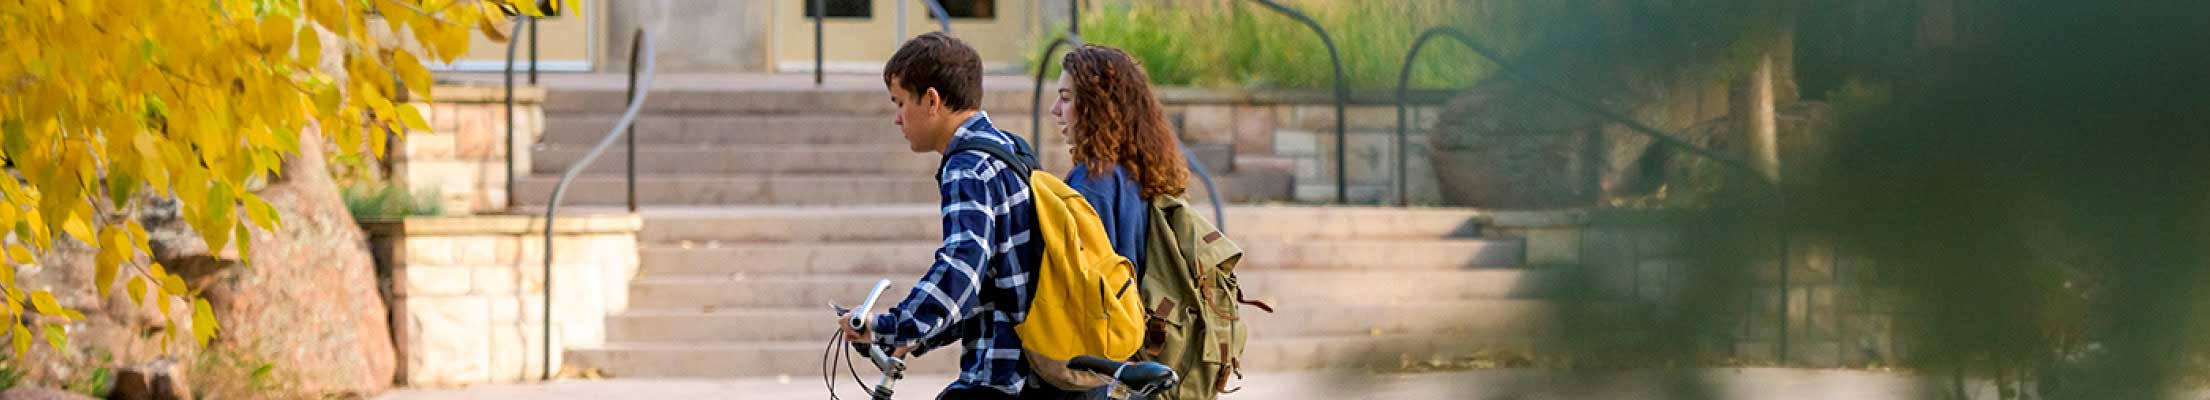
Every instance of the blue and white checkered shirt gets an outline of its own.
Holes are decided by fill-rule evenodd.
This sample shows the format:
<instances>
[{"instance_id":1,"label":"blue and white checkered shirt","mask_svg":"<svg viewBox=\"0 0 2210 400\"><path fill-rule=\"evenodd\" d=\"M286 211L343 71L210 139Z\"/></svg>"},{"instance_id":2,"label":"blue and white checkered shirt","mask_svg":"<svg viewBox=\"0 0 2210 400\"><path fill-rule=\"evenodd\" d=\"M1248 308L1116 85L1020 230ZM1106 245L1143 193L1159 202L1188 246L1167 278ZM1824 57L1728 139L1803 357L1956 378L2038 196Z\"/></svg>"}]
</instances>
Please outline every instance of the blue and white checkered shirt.
<instances>
[{"instance_id":1,"label":"blue and white checkered shirt","mask_svg":"<svg viewBox=\"0 0 2210 400\"><path fill-rule=\"evenodd\" d=\"M906 298L874 321L871 330L877 342L894 346L921 345L920 353L958 339L965 348L961 358L961 374L950 388L985 387L1016 395L1028 376L1019 338L1015 335L1014 326L1025 319L1041 242L1031 239L1036 220L1027 176L1017 176L1006 162L979 151L968 151L948 156L939 176L943 224L943 243L935 253L935 261ZM955 133L953 141L990 141L1011 148L1014 137L995 128L986 113L977 112Z\"/></svg>"}]
</instances>

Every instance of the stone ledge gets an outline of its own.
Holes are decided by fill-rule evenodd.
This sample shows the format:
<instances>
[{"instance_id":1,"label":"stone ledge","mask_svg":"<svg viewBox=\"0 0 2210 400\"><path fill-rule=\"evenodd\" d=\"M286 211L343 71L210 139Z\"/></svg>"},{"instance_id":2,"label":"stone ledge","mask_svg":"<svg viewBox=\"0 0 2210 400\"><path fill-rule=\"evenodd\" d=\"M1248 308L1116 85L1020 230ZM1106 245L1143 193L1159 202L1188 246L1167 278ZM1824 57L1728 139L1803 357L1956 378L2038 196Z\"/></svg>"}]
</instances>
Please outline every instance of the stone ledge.
<instances>
[{"instance_id":1,"label":"stone ledge","mask_svg":"<svg viewBox=\"0 0 2210 400\"><path fill-rule=\"evenodd\" d=\"M490 86L447 84L440 84L432 87L432 97L436 103L503 103L505 98L504 88L499 86ZM547 90L540 86L528 86L518 83L514 90L516 105L542 103L546 97Z\"/></svg>"},{"instance_id":2,"label":"stone ledge","mask_svg":"<svg viewBox=\"0 0 2210 400\"><path fill-rule=\"evenodd\" d=\"M1157 89L1156 94L1163 104L1333 104L1333 90L1294 89L1260 90L1180 87L1169 87ZM1461 90L1414 89L1409 91L1407 105L1414 106L1429 106L1442 104L1458 94ZM1346 105L1394 105L1396 98L1395 90L1352 90Z\"/></svg>"},{"instance_id":3,"label":"stone ledge","mask_svg":"<svg viewBox=\"0 0 2210 400\"><path fill-rule=\"evenodd\" d=\"M408 217L402 220L370 221L361 221L360 225L372 234L403 234L413 236L438 235L477 235L481 234L526 235L541 234L545 227L542 215L475 215L471 216L442 216ZM555 222L554 234L631 233L641 231L642 217L632 213L615 214L560 215Z\"/></svg>"},{"instance_id":4,"label":"stone ledge","mask_svg":"<svg viewBox=\"0 0 2210 400\"><path fill-rule=\"evenodd\" d=\"M1561 210L1529 211L1490 211L1490 226L1502 228L1536 228L1565 227L1585 225L1589 223L1591 219L1588 211L1575 209Z\"/></svg>"}]
</instances>

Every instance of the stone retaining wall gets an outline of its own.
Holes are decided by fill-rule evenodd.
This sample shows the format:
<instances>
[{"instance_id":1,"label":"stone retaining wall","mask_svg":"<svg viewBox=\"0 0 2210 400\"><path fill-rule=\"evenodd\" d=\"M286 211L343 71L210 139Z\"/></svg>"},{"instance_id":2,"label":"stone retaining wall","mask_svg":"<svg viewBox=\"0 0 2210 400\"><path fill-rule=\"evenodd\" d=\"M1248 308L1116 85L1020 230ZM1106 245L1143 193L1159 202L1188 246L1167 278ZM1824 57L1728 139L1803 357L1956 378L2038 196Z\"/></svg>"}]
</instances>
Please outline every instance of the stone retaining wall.
<instances>
[{"instance_id":1,"label":"stone retaining wall","mask_svg":"<svg viewBox=\"0 0 2210 400\"><path fill-rule=\"evenodd\" d=\"M1206 146L1226 146L1232 149L1228 165L1207 165L1218 175L1221 171L1293 174L1293 200L1302 203L1332 202L1336 194L1335 115L1333 96L1327 91L1245 91L1178 88L1164 88L1158 94L1171 119L1179 121L1183 140L1194 149ZM1354 92L1345 110L1349 199L1355 203L1394 202L1396 195L1397 118L1394 92ZM1407 189L1414 204L1439 204L1441 200L1429 159L1429 129L1437 118L1436 111L1452 91L1416 91L1407 103L1407 119L1413 128L1408 133L1407 147L1409 184Z\"/></svg>"},{"instance_id":2,"label":"stone retaining wall","mask_svg":"<svg viewBox=\"0 0 2210 400\"><path fill-rule=\"evenodd\" d=\"M409 103L422 110L430 125L430 131L413 131L392 142L392 150L388 157L393 181L421 194L436 193L446 213L460 215L501 211L509 206L506 183L510 176L527 175L530 164L528 150L516 153L514 170L506 170L505 159L508 149L527 149L543 132L542 104L546 91L537 87L516 87L515 92L514 122L517 127L513 143L505 143L507 120L504 109L504 90L498 87L444 85L433 87L434 101Z\"/></svg>"},{"instance_id":3,"label":"stone retaining wall","mask_svg":"<svg viewBox=\"0 0 2210 400\"><path fill-rule=\"evenodd\" d=\"M1837 250L1830 241L1807 234L1794 235L1787 279L1782 281L1775 257L1754 264L1753 288L1746 293L1738 326L1716 339L1717 352L1739 362L1825 368L1895 365L1904 349L1896 341L1896 316L1905 311L1864 270L1872 265L1866 258ZM1577 212L1499 212L1484 235L1527 239L1528 265L1585 269L1596 301L1655 305L1687 288L1688 270L1698 260L1686 252L1690 244L1680 225L1661 216L1593 217ZM1787 360L1780 360L1784 315ZM1785 315L1779 302L1784 289L1788 300Z\"/></svg>"},{"instance_id":4,"label":"stone retaining wall","mask_svg":"<svg viewBox=\"0 0 2210 400\"><path fill-rule=\"evenodd\" d=\"M399 384L414 386L440 386L537 380L543 370L543 220L541 216L471 216L467 217L415 217L399 221L366 223L390 310L399 362ZM605 344L605 317L628 308L628 285L639 267L637 237L642 221L633 214L564 216L557 220L554 233L553 366L558 372L563 349Z\"/></svg>"}]
</instances>

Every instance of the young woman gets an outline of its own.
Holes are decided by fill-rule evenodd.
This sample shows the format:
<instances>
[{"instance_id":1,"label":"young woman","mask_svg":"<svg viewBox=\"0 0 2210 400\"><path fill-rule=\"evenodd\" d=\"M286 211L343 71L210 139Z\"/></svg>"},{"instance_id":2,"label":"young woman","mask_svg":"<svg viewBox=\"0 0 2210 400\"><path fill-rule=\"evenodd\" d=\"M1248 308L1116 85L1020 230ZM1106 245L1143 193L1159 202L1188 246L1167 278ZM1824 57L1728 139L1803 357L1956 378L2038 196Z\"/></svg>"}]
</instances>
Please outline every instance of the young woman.
<instances>
[{"instance_id":1,"label":"young woman","mask_svg":"<svg viewBox=\"0 0 2210 400\"><path fill-rule=\"evenodd\" d=\"M1065 55L1058 98L1050 110L1062 135L1072 144L1073 170L1067 174L1067 183L1083 195L1099 213L1116 252L1133 261L1140 277L1143 269L1144 242L1149 216L1149 199L1164 195L1182 195L1190 177L1178 141L1148 83L1148 76L1137 61L1120 49L1086 44Z\"/></svg>"}]
</instances>

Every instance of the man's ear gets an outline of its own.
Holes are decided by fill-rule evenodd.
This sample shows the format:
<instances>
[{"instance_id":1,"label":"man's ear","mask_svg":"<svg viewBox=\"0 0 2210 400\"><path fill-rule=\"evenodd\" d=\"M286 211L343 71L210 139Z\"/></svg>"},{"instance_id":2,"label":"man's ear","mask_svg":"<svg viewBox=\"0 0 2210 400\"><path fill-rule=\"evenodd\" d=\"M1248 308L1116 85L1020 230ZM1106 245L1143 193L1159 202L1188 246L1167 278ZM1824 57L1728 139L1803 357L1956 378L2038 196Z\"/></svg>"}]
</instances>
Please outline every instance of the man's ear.
<instances>
[{"instance_id":1,"label":"man's ear","mask_svg":"<svg viewBox=\"0 0 2210 400\"><path fill-rule=\"evenodd\" d=\"M941 94L934 88L926 88L921 97L917 100L933 114L942 114L939 109L945 104Z\"/></svg>"}]
</instances>

